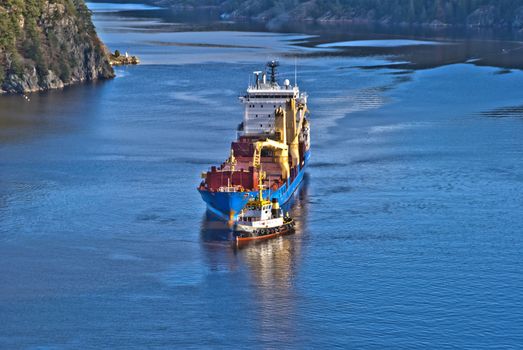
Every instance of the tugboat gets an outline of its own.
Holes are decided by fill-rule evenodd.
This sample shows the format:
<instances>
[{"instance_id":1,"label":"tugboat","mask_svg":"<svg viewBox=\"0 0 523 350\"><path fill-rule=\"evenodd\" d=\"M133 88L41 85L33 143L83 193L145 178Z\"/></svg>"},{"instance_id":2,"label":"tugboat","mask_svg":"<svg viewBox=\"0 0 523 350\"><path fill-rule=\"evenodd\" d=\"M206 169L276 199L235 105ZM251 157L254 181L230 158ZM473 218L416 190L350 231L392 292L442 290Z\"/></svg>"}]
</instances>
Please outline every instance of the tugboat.
<instances>
[{"instance_id":1,"label":"tugboat","mask_svg":"<svg viewBox=\"0 0 523 350\"><path fill-rule=\"evenodd\" d=\"M239 214L234 226L234 231L238 233L236 237L236 246L241 247L247 244L266 240L286 234L290 234L294 232L295 223L288 213L284 216L278 202L278 198L274 198L270 201L263 198L262 174L260 172L259 181L259 192L257 198L251 198L247 203L243 210Z\"/></svg>"}]
</instances>

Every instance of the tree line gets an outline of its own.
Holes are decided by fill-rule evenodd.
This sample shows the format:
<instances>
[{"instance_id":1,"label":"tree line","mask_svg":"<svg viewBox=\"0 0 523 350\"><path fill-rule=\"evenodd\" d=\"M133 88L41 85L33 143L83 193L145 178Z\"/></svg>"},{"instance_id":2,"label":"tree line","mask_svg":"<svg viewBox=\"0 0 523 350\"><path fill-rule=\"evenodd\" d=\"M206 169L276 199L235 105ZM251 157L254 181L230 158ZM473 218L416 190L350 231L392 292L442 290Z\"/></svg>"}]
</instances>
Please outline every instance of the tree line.
<instances>
[{"instance_id":1,"label":"tree line","mask_svg":"<svg viewBox=\"0 0 523 350\"><path fill-rule=\"evenodd\" d=\"M392 22L425 23L436 20L448 24L466 24L469 18L477 9L484 11L477 16L484 16L483 20L491 21L493 25L500 24L510 24L516 20L519 13L523 14L523 0L153 0L153 2L169 3L179 6L190 6L194 7L211 6L219 8L225 12L234 13L240 16L255 17L262 13L271 13L275 16L279 13L292 13L297 9L302 8L299 14L313 19L328 15L335 18L345 19L364 18L378 20L388 20Z\"/></svg>"}]
</instances>

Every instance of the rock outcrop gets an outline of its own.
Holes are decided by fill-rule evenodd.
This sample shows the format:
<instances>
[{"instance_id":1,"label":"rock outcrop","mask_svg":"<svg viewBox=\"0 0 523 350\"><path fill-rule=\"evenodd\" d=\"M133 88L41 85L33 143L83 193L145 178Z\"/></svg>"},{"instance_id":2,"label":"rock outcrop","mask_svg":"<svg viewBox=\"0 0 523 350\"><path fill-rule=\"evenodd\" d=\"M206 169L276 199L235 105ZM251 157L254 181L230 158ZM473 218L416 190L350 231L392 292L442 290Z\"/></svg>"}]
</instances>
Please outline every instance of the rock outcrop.
<instances>
[{"instance_id":1,"label":"rock outcrop","mask_svg":"<svg viewBox=\"0 0 523 350\"><path fill-rule=\"evenodd\" d=\"M108 59L108 51L98 37L91 20L90 12L82 0L3 0L0 4L0 93L24 93L63 87L71 84L93 80L110 78L115 76Z\"/></svg>"},{"instance_id":2,"label":"rock outcrop","mask_svg":"<svg viewBox=\"0 0 523 350\"><path fill-rule=\"evenodd\" d=\"M495 25L499 22L496 9L494 6L484 6L477 9L473 12L467 17L467 25L474 27L491 27Z\"/></svg>"}]
</instances>

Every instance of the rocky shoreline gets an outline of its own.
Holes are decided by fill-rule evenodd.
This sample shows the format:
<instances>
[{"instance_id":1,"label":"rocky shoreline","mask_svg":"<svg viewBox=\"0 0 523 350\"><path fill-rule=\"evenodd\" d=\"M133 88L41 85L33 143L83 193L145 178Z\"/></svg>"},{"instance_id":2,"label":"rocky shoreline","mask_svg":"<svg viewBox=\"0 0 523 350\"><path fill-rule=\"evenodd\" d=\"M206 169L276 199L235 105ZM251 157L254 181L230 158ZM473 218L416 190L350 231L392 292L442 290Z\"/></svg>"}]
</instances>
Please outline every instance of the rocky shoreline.
<instances>
[{"instance_id":1,"label":"rocky shoreline","mask_svg":"<svg viewBox=\"0 0 523 350\"><path fill-rule=\"evenodd\" d=\"M5 16L0 23L0 31L2 35L0 42L0 93L26 93L61 88L70 85L90 81L114 78L114 72L109 62L108 51L98 37L91 21L90 13L82 0L71 2L64 0L38 0L34 2L22 2L23 7L10 3L0 4L0 16Z\"/></svg>"},{"instance_id":2,"label":"rocky shoreline","mask_svg":"<svg viewBox=\"0 0 523 350\"><path fill-rule=\"evenodd\" d=\"M138 57L133 55L129 55L126 51L124 55L123 55L118 51L120 50L116 50L115 52L110 54L109 57L109 61L111 65L111 66L132 65L136 65L140 63L140 61Z\"/></svg>"}]
</instances>

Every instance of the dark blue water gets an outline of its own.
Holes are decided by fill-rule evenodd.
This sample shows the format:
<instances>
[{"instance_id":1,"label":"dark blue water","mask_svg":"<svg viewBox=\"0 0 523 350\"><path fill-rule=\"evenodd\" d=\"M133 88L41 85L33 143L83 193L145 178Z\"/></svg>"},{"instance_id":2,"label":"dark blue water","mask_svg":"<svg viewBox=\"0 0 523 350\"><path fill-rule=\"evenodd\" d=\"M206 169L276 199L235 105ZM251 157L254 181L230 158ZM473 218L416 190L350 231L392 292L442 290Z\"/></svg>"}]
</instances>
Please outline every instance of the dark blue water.
<instances>
[{"instance_id":1,"label":"dark blue water","mask_svg":"<svg viewBox=\"0 0 523 350\"><path fill-rule=\"evenodd\" d=\"M28 103L20 96L2 97L0 101L0 349L173 348L405 348L514 349L523 347L523 252L523 73L461 63L420 70L380 68L394 57L317 54L300 58L298 84L311 95L313 158L302 191L295 197L292 212L299 224L297 234L238 251L231 248L224 225L208 216L196 190L200 172L225 158L243 112L237 98L247 84L249 72L259 69L267 58L280 57L283 73L292 77L294 59L283 54L318 52L292 43L294 39L308 40L301 34L237 32L172 33L157 23L154 31L134 29L144 22L114 13L94 15L101 36L110 47L141 55L144 65L117 69L116 80L31 96Z\"/></svg>"}]
</instances>

